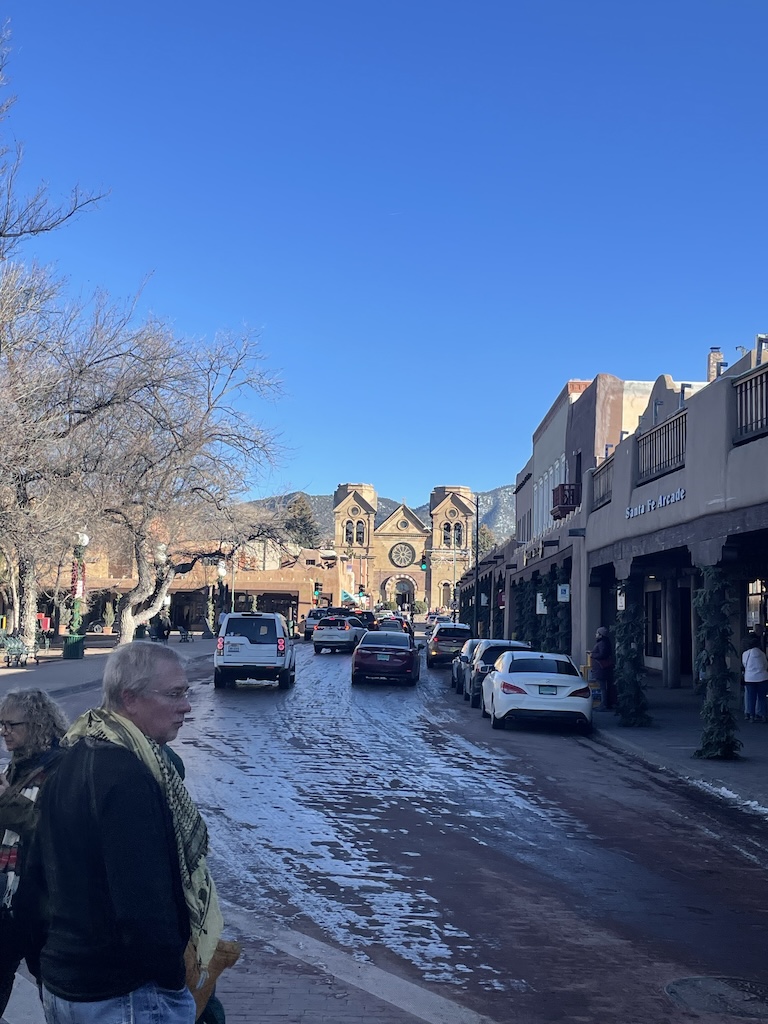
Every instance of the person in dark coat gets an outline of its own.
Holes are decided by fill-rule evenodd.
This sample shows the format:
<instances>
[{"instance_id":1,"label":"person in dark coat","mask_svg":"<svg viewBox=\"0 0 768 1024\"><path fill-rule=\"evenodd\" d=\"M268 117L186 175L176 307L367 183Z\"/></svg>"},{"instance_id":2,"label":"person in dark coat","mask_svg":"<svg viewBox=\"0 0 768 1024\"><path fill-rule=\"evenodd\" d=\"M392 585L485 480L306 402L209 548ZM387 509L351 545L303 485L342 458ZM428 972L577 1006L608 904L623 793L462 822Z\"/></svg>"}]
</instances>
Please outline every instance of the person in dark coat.
<instances>
[{"instance_id":1,"label":"person in dark coat","mask_svg":"<svg viewBox=\"0 0 768 1024\"><path fill-rule=\"evenodd\" d=\"M614 662L613 651L607 627L601 626L596 630L595 643L591 652L591 660L593 679L601 683L602 697L602 710L611 710L615 708L617 697L614 675Z\"/></svg>"},{"instance_id":2,"label":"person in dark coat","mask_svg":"<svg viewBox=\"0 0 768 1024\"><path fill-rule=\"evenodd\" d=\"M171 648L135 641L114 650L107 659L103 677L104 705L83 714L70 728L62 742L64 754L40 796L38 826L29 861L30 884L40 895L33 934L39 951L38 974L46 1018L78 1024L128 1019L137 1024L193 1024L199 1014L187 983L189 967L199 979L213 958L222 924L214 887L206 866L207 828L162 747L176 736L191 708L183 664ZM185 964L185 949L192 962Z\"/></svg>"},{"instance_id":3,"label":"person in dark coat","mask_svg":"<svg viewBox=\"0 0 768 1024\"><path fill-rule=\"evenodd\" d=\"M11 758L5 772L0 775L0 1017L5 1010L13 988L15 975L21 961L28 953L25 923L19 910L21 901L16 895L23 881L26 855L33 836L37 817L37 798L44 781L54 768L60 756L59 742L67 730L67 722L58 705L39 689L8 691L0 703L0 732Z\"/></svg>"}]
</instances>

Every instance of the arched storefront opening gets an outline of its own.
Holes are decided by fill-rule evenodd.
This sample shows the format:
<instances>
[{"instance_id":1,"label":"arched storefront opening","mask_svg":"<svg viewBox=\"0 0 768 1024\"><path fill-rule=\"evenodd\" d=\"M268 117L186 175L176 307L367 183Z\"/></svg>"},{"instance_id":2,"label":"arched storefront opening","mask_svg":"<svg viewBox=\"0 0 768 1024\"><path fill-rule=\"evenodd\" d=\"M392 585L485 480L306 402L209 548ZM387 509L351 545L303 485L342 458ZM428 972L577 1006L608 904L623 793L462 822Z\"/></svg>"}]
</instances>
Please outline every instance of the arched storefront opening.
<instances>
[{"instance_id":1,"label":"arched storefront opening","mask_svg":"<svg viewBox=\"0 0 768 1024\"><path fill-rule=\"evenodd\" d=\"M450 608L452 600L452 585L448 582L443 582L440 586L439 590L440 594L440 603L442 608Z\"/></svg>"}]
</instances>

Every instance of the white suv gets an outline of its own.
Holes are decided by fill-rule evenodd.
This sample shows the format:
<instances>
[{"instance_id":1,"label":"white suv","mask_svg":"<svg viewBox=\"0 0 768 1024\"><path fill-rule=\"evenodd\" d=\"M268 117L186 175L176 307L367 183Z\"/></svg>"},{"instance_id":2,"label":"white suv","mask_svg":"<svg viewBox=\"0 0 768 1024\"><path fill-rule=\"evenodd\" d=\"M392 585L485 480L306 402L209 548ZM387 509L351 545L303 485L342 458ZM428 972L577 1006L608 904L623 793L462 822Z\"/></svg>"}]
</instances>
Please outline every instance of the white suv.
<instances>
[{"instance_id":1,"label":"white suv","mask_svg":"<svg viewBox=\"0 0 768 1024\"><path fill-rule=\"evenodd\" d=\"M295 681L295 658L294 641L290 634L286 620L281 614L260 612L226 614L221 624L214 654L214 687L221 688L235 684L237 680L273 680L282 689L288 689Z\"/></svg>"},{"instance_id":2,"label":"white suv","mask_svg":"<svg viewBox=\"0 0 768 1024\"><path fill-rule=\"evenodd\" d=\"M313 636L314 654L320 654L323 649L328 649L332 652L344 650L352 652L368 630L364 624L354 617L329 616L324 618L314 627Z\"/></svg>"}]
</instances>

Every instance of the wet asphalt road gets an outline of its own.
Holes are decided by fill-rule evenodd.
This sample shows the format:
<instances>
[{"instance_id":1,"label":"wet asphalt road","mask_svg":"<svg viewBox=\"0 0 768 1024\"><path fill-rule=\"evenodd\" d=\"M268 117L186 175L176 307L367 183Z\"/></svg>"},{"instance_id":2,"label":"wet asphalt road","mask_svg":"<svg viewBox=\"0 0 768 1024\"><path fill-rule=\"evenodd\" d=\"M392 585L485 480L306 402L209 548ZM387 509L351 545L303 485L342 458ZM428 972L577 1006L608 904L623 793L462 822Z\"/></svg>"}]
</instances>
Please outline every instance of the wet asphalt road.
<instances>
[{"instance_id":1,"label":"wet asphalt road","mask_svg":"<svg viewBox=\"0 0 768 1024\"><path fill-rule=\"evenodd\" d=\"M764 819L733 810L583 736L549 728L519 727L497 732L448 687L449 670L425 670L416 688L373 684L351 688L348 655L313 655L311 647L300 647L294 689L251 688L217 691L207 684L211 666L199 662L191 674L193 714L174 745L187 763L189 785L210 826L215 873L223 898L259 918L274 917L391 972L417 982L498 1021L681 1021L695 1018L664 995L664 986L675 979L699 975L726 975L767 983L768 827ZM82 694L68 702L72 713L88 701ZM708 1021L735 1019L708 1014L698 1018Z\"/></svg>"}]
</instances>

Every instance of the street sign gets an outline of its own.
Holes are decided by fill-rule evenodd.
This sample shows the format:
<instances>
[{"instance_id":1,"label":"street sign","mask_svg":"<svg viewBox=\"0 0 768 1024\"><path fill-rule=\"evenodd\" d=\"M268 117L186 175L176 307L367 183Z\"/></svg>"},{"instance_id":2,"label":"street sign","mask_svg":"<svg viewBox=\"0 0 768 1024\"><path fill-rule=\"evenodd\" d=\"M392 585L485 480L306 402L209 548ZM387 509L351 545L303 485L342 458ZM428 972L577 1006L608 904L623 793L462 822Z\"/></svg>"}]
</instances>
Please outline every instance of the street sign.
<instances>
[{"instance_id":1,"label":"street sign","mask_svg":"<svg viewBox=\"0 0 768 1024\"><path fill-rule=\"evenodd\" d=\"M570 603L570 584L559 584L557 587L557 599L559 603Z\"/></svg>"},{"instance_id":2,"label":"street sign","mask_svg":"<svg viewBox=\"0 0 768 1024\"><path fill-rule=\"evenodd\" d=\"M536 615L547 615L547 610L546 603L543 594L537 591L536 598Z\"/></svg>"}]
</instances>

